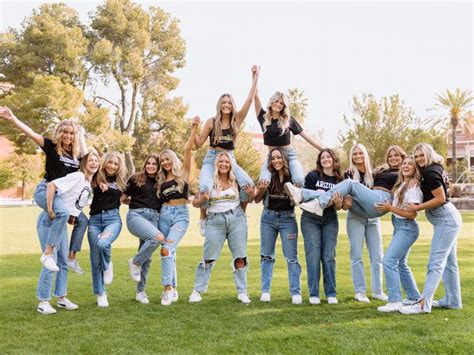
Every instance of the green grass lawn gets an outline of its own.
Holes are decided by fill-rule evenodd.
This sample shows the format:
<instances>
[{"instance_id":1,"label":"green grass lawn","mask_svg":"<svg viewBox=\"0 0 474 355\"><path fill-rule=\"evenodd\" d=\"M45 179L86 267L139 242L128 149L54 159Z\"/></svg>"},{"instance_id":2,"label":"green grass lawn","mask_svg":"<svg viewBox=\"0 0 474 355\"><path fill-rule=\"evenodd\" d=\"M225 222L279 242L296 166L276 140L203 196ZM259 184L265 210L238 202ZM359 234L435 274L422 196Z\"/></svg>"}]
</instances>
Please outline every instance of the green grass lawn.
<instances>
[{"instance_id":1,"label":"green grass lawn","mask_svg":"<svg viewBox=\"0 0 474 355\"><path fill-rule=\"evenodd\" d=\"M151 303L143 306L134 300L135 283L130 279L126 262L135 252L138 241L125 230L114 245L113 255L115 276L113 284L108 287L110 308L98 309L92 291L87 240L78 259L87 272L82 276L70 273L68 297L80 306L77 311L58 310L57 315L43 316L36 312L36 284L40 269L39 248L34 225L39 209L35 207L0 208L0 272L1 276L0 297L0 353L113 353L163 352L170 353L331 353L472 353L474 348L474 242L474 213L463 212L464 227L458 241L458 253L464 306L462 310L434 310L430 315L412 316L378 313L375 308L383 302L375 301L369 304L354 302L349 261L349 247L345 229L345 214L340 215L341 223L337 249L337 285L339 304L330 306L323 300L323 305L309 306L306 279L303 243L300 236L299 255L303 267L302 284L304 304L300 306L291 305L286 267L279 244L272 288L272 303L264 304L259 301L259 206L249 208L249 291L252 302L248 307L237 301L230 266L230 253L226 247L213 272L209 289L200 304L188 304L187 299L192 290L195 269L202 255L202 240L197 231L197 210L191 209L192 219L188 233L178 251L179 303L163 308L159 302L161 292L159 257L154 258L147 290ZM423 216L419 216L422 233L410 256L410 262L420 289L423 288L432 228ZM385 249L390 241L391 227L388 217L383 217L383 236ZM368 254L364 251L367 280L370 286ZM436 296L442 296L441 285Z\"/></svg>"}]
</instances>

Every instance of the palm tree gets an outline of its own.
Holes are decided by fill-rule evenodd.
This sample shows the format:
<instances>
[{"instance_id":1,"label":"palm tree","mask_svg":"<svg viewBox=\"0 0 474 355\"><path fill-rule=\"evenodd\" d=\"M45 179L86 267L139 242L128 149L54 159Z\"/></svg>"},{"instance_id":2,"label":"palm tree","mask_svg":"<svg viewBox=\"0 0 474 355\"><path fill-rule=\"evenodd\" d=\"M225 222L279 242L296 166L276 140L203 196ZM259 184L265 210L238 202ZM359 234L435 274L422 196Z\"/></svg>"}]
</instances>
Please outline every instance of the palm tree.
<instances>
[{"instance_id":1,"label":"palm tree","mask_svg":"<svg viewBox=\"0 0 474 355\"><path fill-rule=\"evenodd\" d=\"M435 105L435 109L441 111L441 115L433 121L435 125L441 124L446 125L446 119L449 118L449 123L452 130L452 163L453 181L456 182L457 173L456 168L457 157L456 152L456 131L459 126L464 130L470 130L472 127L472 120L469 119L470 115L468 110L474 101L474 96L472 90L461 90L457 88L454 93L447 89L446 92L436 95L437 102Z\"/></svg>"}]
</instances>

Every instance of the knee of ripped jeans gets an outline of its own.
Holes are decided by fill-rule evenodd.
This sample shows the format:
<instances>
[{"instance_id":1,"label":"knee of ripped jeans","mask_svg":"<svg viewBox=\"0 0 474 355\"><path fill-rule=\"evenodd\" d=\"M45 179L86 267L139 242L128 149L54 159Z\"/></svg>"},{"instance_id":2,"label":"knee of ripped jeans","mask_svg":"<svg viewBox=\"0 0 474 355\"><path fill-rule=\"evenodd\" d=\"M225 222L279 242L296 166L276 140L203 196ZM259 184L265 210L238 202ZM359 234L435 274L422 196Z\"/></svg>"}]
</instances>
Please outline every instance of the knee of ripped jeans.
<instances>
[{"instance_id":1,"label":"knee of ripped jeans","mask_svg":"<svg viewBox=\"0 0 474 355\"><path fill-rule=\"evenodd\" d=\"M217 260L209 259L208 260L202 259L200 263L200 266L206 269L211 268L213 267L216 261Z\"/></svg>"},{"instance_id":2,"label":"knee of ripped jeans","mask_svg":"<svg viewBox=\"0 0 474 355\"><path fill-rule=\"evenodd\" d=\"M247 257L239 257L235 258L232 264L233 270L234 271L244 269L247 265Z\"/></svg>"},{"instance_id":3,"label":"knee of ripped jeans","mask_svg":"<svg viewBox=\"0 0 474 355\"><path fill-rule=\"evenodd\" d=\"M299 264L299 259L297 258L288 258L286 259L288 264Z\"/></svg>"},{"instance_id":4,"label":"knee of ripped jeans","mask_svg":"<svg viewBox=\"0 0 474 355\"><path fill-rule=\"evenodd\" d=\"M271 256L261 255L261 262L273 262L273 263L275 262L275 258L274 258Z\"/></svg>"}]
</instances>

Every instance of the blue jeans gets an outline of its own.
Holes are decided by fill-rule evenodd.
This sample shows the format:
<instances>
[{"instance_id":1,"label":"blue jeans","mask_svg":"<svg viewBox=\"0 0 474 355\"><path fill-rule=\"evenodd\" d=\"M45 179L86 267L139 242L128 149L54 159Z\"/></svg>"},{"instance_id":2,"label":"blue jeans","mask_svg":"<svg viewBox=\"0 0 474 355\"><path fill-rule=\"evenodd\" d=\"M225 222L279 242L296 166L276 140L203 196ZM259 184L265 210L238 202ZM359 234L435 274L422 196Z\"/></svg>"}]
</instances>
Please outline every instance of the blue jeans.
<instances>
[{"instance_id":1,"label":"blue jeans","mask_svg":"<svg viewBox=\"0 0 474 355\"><path fill-rule=\"evenodd\" d=\"M214 175L214 164L217 154L221 151L213 149L209 149L206 154L202 163L199 179L199 188L201 192L209 192L212 190L214 183L213 177ZM254 184L252 180L248 174L237 164L233 151L226 151L229 155L233 171L236 178L238 184L241 188L247 186L253 186Z\"/></svg>"},{"instance_id":2,"label":"blue jeans","mask_svg":"<svg viewBox=\"0 0 474 355\"><path fill-rule=\"evenodd\" d=\"M319 285L321 264L323 271L323 284L326 297L336 297L336 252L337 238L339 227L338 219L336 213L331 213L321 217L307 212L303 211L301 218L301 228L304 240L305 253L307 270L309 297L320 297Z\"/></svg>"},{"instance_id":3,"label":"blue jeans","mask_svg":"<svg viewBox=\"0 0 474 355\"><path fill-rule=\"evenodd\" d=\"M262 212L260 223L260 243L261 265L261 288L263 293L270 293L273 269L275 261L275 247L278 234L280 234L283 252L283 254L287 262L290 295L299 295L301 292L300 284L301 268L297 255L298 229L294 211L281 211L279 212L264 208Z\"/></svg>"},{"instance_id":4,"label":"blue jeans","mask_svg":"<svg viewBox=\"0 0 474 355\"><path fill-rule=\"evenodd\" d=\"M184 236L189 224L189 213L187 205L183 205L173 206L163 205L160 210L159 229L164 235L167 241L172 241L172 243L164 243L162 248L169 250L169 256L161 256L162 274L162 285L177 287L176 256L176 250L181 240Z\"/></svg>"},{"instance_id":5,"label":"blue jeans","mask_svg":"<svg viewBox=\"0 0 474 355\"><path fill-rule=\"evenodd\" d=\"M404 219L398 218L392 215L392 223L394 228L392 240L383 258L383 263L389 302L402 302L402 295L400 289L401 284L409 300L417 300L421 297L414 278L407 262L411 246L415 243L419 235L419 226L415 220Z\"/></svg>"},{"instance_id":6,"label":"blue jeans","mask_svg":"<svg viewBox=\"0 0 474 355\"><path fill-rule=\"evenodd\" d=\"M53 201L53 209L56 215L56 216L52 223L46 245L56 246L64 230L67 232L67 223L69 216L69 212L64 203L60 195L56 194ZM76 220L77 224L73 228L69 250L72 251L77 252L81 251L82 242L88 225L88 219L82 211ZM48 182L46 180L42 180L36 188L34 195L34 200L43 210L47 212L47 186Z\"/></svg>"},{"instance_id":7,"label":"blue jeans","mask_svg":"<svg viewBox=\"0 0 474 355\"><path fill-rule=\"evenodd\" d=\"M91 216L89 220L88 235L88 239L90 247L90 252L91 268L94 294L99 295L103 295L105 292L105 288L103 278L103 272L108 268L111 257L111 245L118 237L122 227L122 223L119 212L119 209L110 209L108 210L104 210L97 214ZM100 235L104 237L99 237Z\"/></svg>"},{"instance_id":8,"label":"blue jeans","mask_svg":"<svg viewBox=\"0 0 474 355\"><path fill-rule=\"evenodd\" d=\"M371 265L372 293L383 293L382 271L383 265L383 251L380 218L371 219L363 218L353 213L350 208L347 219L347 232L350 244L350 255L352 276L355 293L361 293L365 294L367 290L364 272L364 268L362 255L364 242L365 239L369 255Z\"/></svg>"},{"instance_id":9,"label":"blue jeans","mask_svg":"<svg viewBox=\"0 0 474 355\"><path fill-rule=\"evenodd\" d=\"M451 308L462 308L460 280L457 259L457 238L462 225L462 219L460 213L452 203L449 202L433 209L427 209L425 212L427 218L433 226L434 230L432 239L425 285L421 298L424 299L424 311L429 312L431 311L433 296L442 278L445 291L445 295L439 300L440 306Z\"/></svg>"},{"instance_id":10,"label":"blue jeans","mask_svg":"<svg viewBox=\"0 0 474 355\"><path fill-rule=\"evenodd\" d=\"M289 168L293 183L302 187L304 186L304 172L303 167L298 159L295 148L287 148ZM268 154L266 159L265 159L263 164L261 168L259 180L270 182L271 180L271 174L268 168Z\"/></svg>"},{"instance_id":11,"label":"blue jeans","mask_svg":"<svg viewBox=\"0 0 474 355\"><path fill-rule=\"evenodd\" d=\"M66 230L64 229L54 249L54 258L59 269L57 273L48 270L44 267L42 267L38 282L37 293L37 298L40 300L50 300L53 280L54 275L56 279L54 294L55 297L62 297L67 295L67 287L68 271L67 266L68 240ZM42 211L38 217L36 226L40 244L43 252L44 252L49 234L53 223L47 212Z\"/></svg>"},{"instance_id":12,"label":"blue jeans","mask_svg":"<svg viewBox=\"0 0 474 355\"><path fill-rule=\"evenodd\" d=\"M245 214L241 208L237 207L236 209L222 213L208 213L207 217L203 259L200 262L196 271L194 289L199 292L203 292L207 291L212 269L220 255L226 239L227 239L229 248L233 257L233 261L231 265L235 283L238 293L247 293L247 282L248 260L246 251L247 243L247 223ZM238 269L235 267L235 263L236 259L244 259L245 263L245 267Z\"/></svg>"},{"instance_id":13,"label":"blue jeans","mask_svg":"<svg viewBox=\"0 0 474 355\"><path fill-rule=\"evenodd\" d=\"M155 238L160 232L159 227L159 213L157 210L148 208L138 208L136 209L130 209L127 215L126 220L127 226L131 234L140 239L138 252L133 259L133 263L141 266L141 279L137 286L137 292L144 291L151 262L151 257L155 250L160 246L160 242Z\"/></svg>"},{"instance_id":14,"label":"blue jeans","mask_svg":"<svg viewBox=\"0 0 474 355\"><path fill-rule=\"evenodd\" d=\"M343 196L350 195L353 199L353 205L351 208L351 212L365 218L375 218L380 217L386 213L375 210L375 204L391 201L391 194L387 191L376 189L372 190L359 182L350 179L346 179L336 185L331 189L324 193L316 191L314 196L318 198L322 208L325 209L329 203L335 191L338 192ZM307 195L309 191L306 191L303 197Z\"/></svg>"}]
</instances>

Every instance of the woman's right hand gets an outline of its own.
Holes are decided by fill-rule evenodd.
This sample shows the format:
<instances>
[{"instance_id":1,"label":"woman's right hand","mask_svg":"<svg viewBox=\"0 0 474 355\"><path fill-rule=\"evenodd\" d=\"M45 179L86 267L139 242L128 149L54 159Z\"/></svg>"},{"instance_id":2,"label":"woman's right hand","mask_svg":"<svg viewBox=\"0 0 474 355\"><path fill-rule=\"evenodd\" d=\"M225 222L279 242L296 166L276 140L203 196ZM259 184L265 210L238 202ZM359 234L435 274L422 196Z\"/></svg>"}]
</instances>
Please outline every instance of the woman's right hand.
<instances>
[{"instance_id":1,"label":"woman's right hand","mask_svg":"<svg viewBox=\"0 0 474 355\"><path fill-rule=\"evenodd\" d=\"M104 192L108 190L108 186L107 184L103 182L99 182L99 187L102 192Z\"/></svg>"},{"instance_id":2,"label":"woman's right hand","mask_svg":"<svg viewBox=\"0 0 474 355\"><path fill-rule=\"evenodd\" d=\"M49 216L52 220L54 220L56 215L55 216L55 212L51 209L47 209L49 210L47 211Z\"/></svg>"},{"instance_id":3,"label":"woman's right hand","mask_svg":"<svg viewBox=\"0 0 474 355\"><path fill-rule=\"evenodd\" d=\"M258 183L258 190L261 192L263 192L268 188L269 184L267 181L261 180Z\"/></svg>"},{"instance_id":4,"label":"woman's right hand","mask_svg":"<svg viewBox=\"0 0 474 355\"><path fill-rule=\"evenodd\" d=\"M15 116L9 108L5 106L0 106L0 117L7 120L11 122L16 118Z\"/></svg>"}]
</instances>

